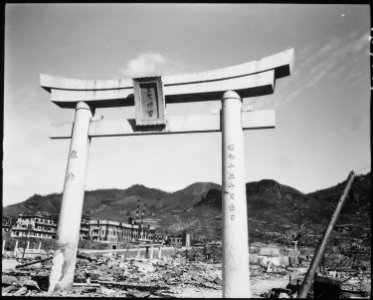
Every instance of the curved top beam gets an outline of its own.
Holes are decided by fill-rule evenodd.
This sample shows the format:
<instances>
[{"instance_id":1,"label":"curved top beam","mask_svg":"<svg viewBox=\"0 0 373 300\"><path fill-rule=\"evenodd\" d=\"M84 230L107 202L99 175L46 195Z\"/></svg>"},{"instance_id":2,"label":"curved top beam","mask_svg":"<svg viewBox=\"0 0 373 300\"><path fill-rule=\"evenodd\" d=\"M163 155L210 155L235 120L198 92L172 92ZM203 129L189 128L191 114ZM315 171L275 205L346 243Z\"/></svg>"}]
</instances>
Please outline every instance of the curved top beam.
<instances>
[{"instance_id":1,"label":"curved top beam","mask_svg":"<svg viewBox=\"0 0 373 300\"><path fill-rule=\"evenodd\" d=\"M290 49L286 51L254 61L226 68L203 72L179 75L166 76L162 77L165 98L167 103L200 101L219 100L222 92L229 90L236 90L243 97L251 97L273 93L276 79L290 75L292 71L294 60L294 49ZM126 106L133 105L133 84L132 79L104 80L83 80L54 77L44 74L40 74L40 80L41 86L51 93L51 101L63 108L74 108L77 102L82 101L88 102L93 107L103 107Z\"/></svg>"},{"instance_id":2,"label":"curved top beam","mask_svg":"<svg viewBox=\"0 0 373 300\"><path fill-rule=\"evenodd\" d=\"M270 70L262 73L229 79L196 83L177 85L172 85L164 86L163 91L166 103L175 103L190 102L220 100L222 94L227 90L234 90L239 93L242 98L270 94L274 92L274 71ZM87 102L92 107L98 108L109 107L134 106L134 92L132 86L131 88L121 89L99 90L80 91L51 89L51 100L57 105L63 108L75 108L77 102Z\"/></svg>"},{"instance_id":3,"label":"curved top beam","mask_svg":"<svg viewBox=\"0 0 373 300\"><path fill-rule=\"evenodd\" d=\"M266 57L259 60L225 68L202 72L178 75L164 76L162 80L165 86L172 85L178 85L188 83L195 83L225 79L226 79L259 73L271 70L275 70L275 77L276 79L290 75L293 67L294 59L294 49L290 49L271 56ZM85 80L56 77L44 74L40 74L40 82L41 86L49 91L51 89L78 90L94 90L121 89L132 88L132 79L100 80Z\"/></svg>"}]
</instances>

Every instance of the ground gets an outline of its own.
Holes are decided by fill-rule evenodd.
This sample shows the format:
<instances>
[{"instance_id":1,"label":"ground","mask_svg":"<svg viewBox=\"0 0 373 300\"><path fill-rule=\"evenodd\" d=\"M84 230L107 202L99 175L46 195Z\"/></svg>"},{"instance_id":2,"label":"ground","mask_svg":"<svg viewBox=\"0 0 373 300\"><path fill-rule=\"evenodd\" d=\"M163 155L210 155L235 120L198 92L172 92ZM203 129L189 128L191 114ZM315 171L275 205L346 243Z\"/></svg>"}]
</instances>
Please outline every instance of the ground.
<instances>
[{"instance_id":1,"label":"ground","mask_svg":"<svg viewBox=\"0 0 373 300\"><path fill-rule=\"evenodd\" d=\"M78 257L73 290L69 292L54 292L52 296L114 297L141 297L158 298L163 297L190 298L222 298L222 264L220 259L213 258L206 260L198 249L187 254L185 250L166 257L149 259L144 257L140 258L132 256L128 257L126 253L117 252L80 254ZM2 272L2 296L46 296L52 260L17 269L14 267L34 260L17 260L3 257ZM269 291L274 288L286 288L290 276L294 285L298 279L302 283L311 260L305 259L301 265L287 266L276 266L270 269L255 263L250 263L250 277L251 297L258 298L265 298ZM365 271L358 270L358 276L353 275L351 280L347 278L351 273L339 272L338 277L348 283L355 290L362 287L362 281L370 295L370 269ZM335 276L336 270L332 271L328 272ZM215 258L218 252L212 253ZM359 276L360 281L356 281Z\"/></svg>"}]
</instances>

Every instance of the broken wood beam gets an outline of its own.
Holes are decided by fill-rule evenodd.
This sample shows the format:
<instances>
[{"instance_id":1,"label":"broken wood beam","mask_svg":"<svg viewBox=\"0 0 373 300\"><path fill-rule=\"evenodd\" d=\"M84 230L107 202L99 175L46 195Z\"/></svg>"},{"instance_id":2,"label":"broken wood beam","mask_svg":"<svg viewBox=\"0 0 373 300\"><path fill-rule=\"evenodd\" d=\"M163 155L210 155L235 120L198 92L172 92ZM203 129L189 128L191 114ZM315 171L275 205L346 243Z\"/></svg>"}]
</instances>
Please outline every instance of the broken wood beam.
<instances>
[{"instance_id":1,"label":"broken wood beam","mask_svg":"<svg viewBox=\"0 0 373 300\"><path fill-rule=\"evenodd\" d=\"M353 171L351 171L348 176L346 185L344 190L338 202L334 212L328 225L319 244L315 254L312 260L301 287L299 291L298 298L304 299L308 297L308 293L312 285L316 272L318 266L324 253L326 245L328 241L329 237L333 230L335 224L338 218L343 205L347 197L353 182L355 175Z\"/></svg>"},{"instance_id":2,"label":"broken wood beam","mask_svg":"<svg viewBox=\"0 0 373 300\"><path fill-rule=\"evenodd\" d=\"M84 259L85 259L91 262L92 261L96 261L98 260L87 255L82 253L78 253L77 256L77 258Z\"/></svg>"},{"instance_id":3,"label":"broken wood beam","mask_svg":"<svg viewBox=\"0 0 373 300\"><path fill-rule=\"evenodd\" d=\"M32 265L42 262L44 262L53 259L53 257L49 257L44 259L35 261L20 265L17 265L15 268L17 269ZM88 256L80 254L77 254L77 257L82 259L86 259L90 261L97 261L97 259L92 258Z\"/></svg>"},{"instance_id":4,"label":"broken wood beam","mask_svg":"<svg viewBox=\"0 0 373 300\"><path fill-rule=\"evenodd\" d=\"M39 260L24 264L16 266L15 268L17 269L32 265L42 262L47 261L53 259L53 257L48 257L50 258L44 258L46 259Z\"/></svg>"},{"instance_id":5,"label":"broken wood beam","mask_svg":"<svg viewBox=\"0 0 373 300\"><path fill-rule=\"evenodd\" d=\"M74 282L73 285L75 287L100 287L100 284L96 283L80 283Z\"/></svg>"},{"instance_id":6,"label":"broken wood beam","mask_svg":"<svg viewBox=\"0 0 373 300\"><path fill-rule=\"evenodd\" d=\"M121 287L127 289L127 288L131 289L135 289L145 291L165 290L168 290L169 288L168 286L154 285L141 285L132 283L120 282L110 281L106 281L98 280L98 283L104 285L111 285Z\"/></svg>"}]
</instances>

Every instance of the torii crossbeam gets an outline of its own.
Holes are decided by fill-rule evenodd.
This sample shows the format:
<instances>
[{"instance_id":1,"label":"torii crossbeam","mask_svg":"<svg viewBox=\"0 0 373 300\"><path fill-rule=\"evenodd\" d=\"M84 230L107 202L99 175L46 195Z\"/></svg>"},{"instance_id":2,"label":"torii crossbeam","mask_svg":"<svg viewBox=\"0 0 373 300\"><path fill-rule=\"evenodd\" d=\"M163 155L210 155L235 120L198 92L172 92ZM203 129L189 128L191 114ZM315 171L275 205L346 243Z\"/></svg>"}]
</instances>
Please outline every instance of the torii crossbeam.
<instances>
[{"instance_id":1,"label":"torii crossbeam","mask_svg":"<svg viewBox=\"0 0 373 300\"><path fill-rule=\"evenodd\" d=\"M243 129L275 128L275 111L256 111L242 112L242 98L271 94L274 90L276 79L291 75L295 50L292 49L255 61L231 67L205 72L173 76L114 80L82 80L61 78L40 74L41 86L51 93L51 101L62 108L75 108L74 123L55 124L51 139L71 139L58 228L58 248L55 252L51 274L49 292L71 289L74 276L81 218L82 214L90 139L94 137L203 132L222 131L222 149L223 171L222 189L223 213L223 297L250 297L249 260L247 211L245 181ZM165 104L181 102L222 100L222 114L175 117L165 115ZM95 110L99 108L136 105L136 119L102 121L91 120Z\"/></svg>"}]
</instances>

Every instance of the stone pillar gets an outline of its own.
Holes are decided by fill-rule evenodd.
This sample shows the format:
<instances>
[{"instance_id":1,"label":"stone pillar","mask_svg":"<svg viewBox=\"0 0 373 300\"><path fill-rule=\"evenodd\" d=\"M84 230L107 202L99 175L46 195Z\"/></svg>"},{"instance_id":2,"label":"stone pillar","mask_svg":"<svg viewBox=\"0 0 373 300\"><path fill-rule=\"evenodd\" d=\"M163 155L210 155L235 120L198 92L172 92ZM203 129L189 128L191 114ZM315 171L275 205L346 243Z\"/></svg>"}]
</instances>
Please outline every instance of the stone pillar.
<instances>
[{"instance_id":1,"label":"stone pillar","mask_svg":"<svg viewBox=\"0 0 373 300\"><path fill-rule=\"evenodd\" d=\"M13 255L16 256L18 249L18 241L17 239L15 246Z\"/></svg>"},{"instance_id":2,"label":"stone pillar","mask_svg":"<svg viewBox=\"0 0 373 300\"><path fill-rule=\"evenodd\" d=\"M294 257L296 261L298 257L297 253L299 251L297 249L297 245L298 241L293 241L294 245Z\"/></svg>"},{"instance_id":3,"label":"stone pillar","mask_svg":"<svg viewBox=\"0 0 373 300\"><path fill-rule=\"evenodd\" d=\"M222 174L222 190L223 232L223 298L250 298L249 255L246 192L243 133L241 117L242 100L236 92L232 91L226 91L222 98Z\"/></svg>"},{"instance_id":4,"label":"stone pillar","mask_svg":"<svg viewBox=\"0 0 373 300\"><path fill-rule=\"evenodd\" d=\"M185 235L185 245L186 247L190 247L190 235L191 234L187 233Z\"/></svg>"},{"instance_id":5,"label":"stone pillar","mask_svg":"<svg viewBox=\"0 0 373 300\"><path fill-rule=\"evenodd\" d=\"M41 251L41 247L42 243L40 242L39 241L39 246L38 250Z\"/></svg>"},{"instance_id":6,"label":"stone pillar","mask_svg":"<svg viewBox=\"0 0 373 300\"><path fill-rule=\"evenodd\" d=\"M88 136L89 125L92 114L91 108L85 102L78 102L76 106L75 115L69 152L62 200L59 218L58 231L58 247L54 254L53 263L50 278L49 294L57 290L68 291L72 289L76 260L83 206L88 160L88 155L90 143L90 139Z\"/></svg>"},{"instance_id":7,"label":"stone pillar","mask_svg":"<svg viewBox=\"0 0 373 300\"><path fill-rule=\"evenodd\" d=\"M152 261L153 257L153 245L151 245L150 252L150 257L149 257Z\"/></svg>"},{"instance_id":8,"label":"stone pillar","mask_svg":"<svg viewBox=\"0 0 373 300\"><path fill-rule=\"evenodd\" d=\"M30 241L27 241L27 245L24 251L23 256L23 258L25 254L31 252L29 251L30 249Z\"/></svg>"},{"instance_id":9,"label":"stone pillar","mask_svg":"<svg viewBox=\"0 0 373 300\"><path fill-rule=\"evenodd\" d=\"M158 255L158 259L161 259L162 255L161 256L162 246L160 246L159 249Z\"/></svg>"},{"instance_id":10,"label":"stone pillar","mask_svg":"<svg viewBox=\"0 0 373 300\"><path fill-rule=\"evenodd\" d=\"M140 244L138 247L137 258L140 258Z\"/></svg>"},{"instance_id":11,"label":"stone pillar","mask_svg":"<svg viewBox=\"0 0 373 300\"><path fill-rule=\"evenodd\" d=\"M2 249L3 254L5 250L5 248L6 240L3 240Z\"/></svg>"}]
</instances>

